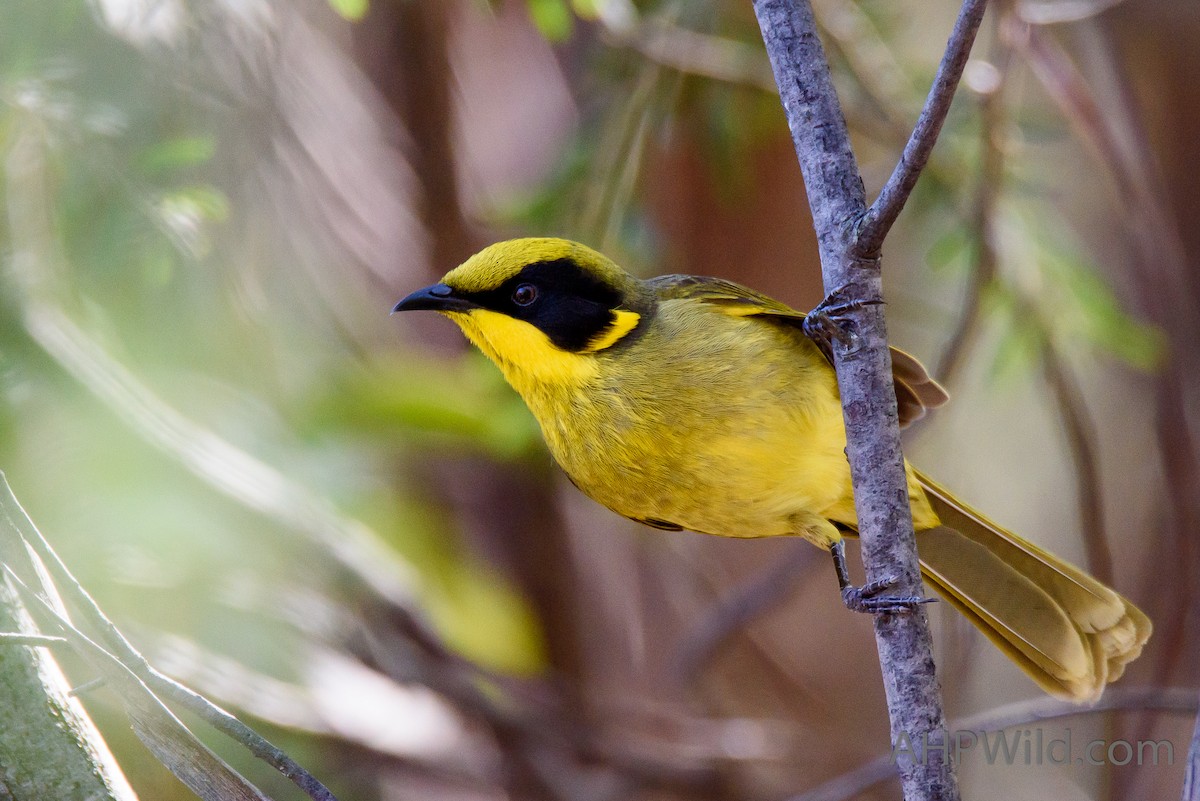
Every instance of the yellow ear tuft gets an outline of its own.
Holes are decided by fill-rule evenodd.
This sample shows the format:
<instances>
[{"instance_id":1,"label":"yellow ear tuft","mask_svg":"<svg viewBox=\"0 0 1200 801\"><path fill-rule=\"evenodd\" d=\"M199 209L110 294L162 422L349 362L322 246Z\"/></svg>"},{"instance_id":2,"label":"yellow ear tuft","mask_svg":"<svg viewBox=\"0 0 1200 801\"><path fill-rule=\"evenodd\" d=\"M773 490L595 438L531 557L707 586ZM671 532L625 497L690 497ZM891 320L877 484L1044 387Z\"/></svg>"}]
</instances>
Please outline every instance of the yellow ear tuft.
<instances>
[{"instance_id":1,"label":"yellow ear tuft","mask_svg":"<svg viewBox=\"0 0 1200 801\"><path fill-rule=\"evenodd\" d=\"M567 386L576 387L594 380L598 372L597 360L557 348L542 331L527 322L484 309L477 309L467 313L451 312L448 316L458 324L468 338L501 369L509 383L532 405L536 396L548 386Z\"/></svg>"},{"instance_id":2,"label":"yellow ear tuft","mask_svg":"<svg viewBox=\"0 0 1200 801\"><path fill-rule=\"evenodd\" d=\"M626 310L617 309L612 311L613 317L611 324L591 339L585 348L585 352L597 352L610 347L618 342L639 324L641 317L638 313Z\"/></svg>"}]
</instances>

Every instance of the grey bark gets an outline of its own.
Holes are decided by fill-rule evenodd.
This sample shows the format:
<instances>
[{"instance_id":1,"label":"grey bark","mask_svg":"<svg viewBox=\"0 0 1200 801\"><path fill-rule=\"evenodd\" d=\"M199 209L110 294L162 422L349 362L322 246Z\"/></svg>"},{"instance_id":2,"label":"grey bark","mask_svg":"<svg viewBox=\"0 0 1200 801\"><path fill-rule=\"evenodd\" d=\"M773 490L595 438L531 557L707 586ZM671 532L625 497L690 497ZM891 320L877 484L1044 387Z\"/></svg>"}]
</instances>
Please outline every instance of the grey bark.
<instances>
[{"instance_id":1,"label":"grey bark","mask_svg":"<svg viewBox=\"0 0 1200 801\"><path fill-rule=\"evenodd\" d=\"M872 209L867 208L864 188L809 3L798 0L754 0L754 7L772 65L803 175L817 236L826 292L840 291L849 302L882 300L882 279L878 248L916 181L944 119L983 12L983 0L970 0L965 4L934 87L900 165ZM903 459L882 305L865 305L847 313L848 339L832 342L847 433L847 455L850 463L864 563L870 582L895 577L894 594L906 596L923 595ZM944 743L946 726L926 615L920 609L910 614L878 614L873 621L890 716L892 743ZM936 744L918 760L905 753L896 760L905 799L912 801L959 798L953 766Z\"/></svg>"}]
</instances>

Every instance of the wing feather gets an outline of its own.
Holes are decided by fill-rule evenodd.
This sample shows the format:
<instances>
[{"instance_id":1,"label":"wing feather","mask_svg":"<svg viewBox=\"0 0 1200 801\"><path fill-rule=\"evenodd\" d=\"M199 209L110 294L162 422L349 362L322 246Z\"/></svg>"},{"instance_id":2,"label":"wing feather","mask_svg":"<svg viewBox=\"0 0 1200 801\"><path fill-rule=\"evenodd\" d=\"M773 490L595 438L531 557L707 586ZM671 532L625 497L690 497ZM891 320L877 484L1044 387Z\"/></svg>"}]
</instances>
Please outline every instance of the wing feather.
<instances>
[{"instance_id":1,"label":"wing feather","mask_svg":"<svg viewBox=\"0 0 1200 801\"><path fill-rule=\"evenodd\" d=\"M666 275L651 279L647 282L656 292L659 300L690 299L713 305L731 316L760 316L777 323L800 328L807 314L745 286L719 278L685 275ZM950 399L946 390L931 377L923 365L913 356L895 347L890 347L894 385L896 390L900 427L904 427L921 418L930 410L944 405ZM818 341L818 347L832 365L832 353Z\"/></svg>"}]
</instances>

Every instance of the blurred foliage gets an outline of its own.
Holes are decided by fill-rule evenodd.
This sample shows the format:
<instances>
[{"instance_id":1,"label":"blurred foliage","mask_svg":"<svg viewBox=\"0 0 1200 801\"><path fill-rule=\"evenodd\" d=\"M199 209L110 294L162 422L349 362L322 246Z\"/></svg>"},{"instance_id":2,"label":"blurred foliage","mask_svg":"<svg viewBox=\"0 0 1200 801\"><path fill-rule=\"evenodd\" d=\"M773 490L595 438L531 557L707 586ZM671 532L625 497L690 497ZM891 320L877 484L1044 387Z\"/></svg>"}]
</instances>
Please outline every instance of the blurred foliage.
<instances>
[{"instance_id":1,"label":"blurred foliage","mask_svg":"<svg viewBox=\"0 0 1200 801\"><path fill-rule=\"evenodd\" d=\"M0 145L10 158L4 184L7 213L0 224L6 260L55 258L28 266L23 279L9 263L0 315L0 364L5 402L0 409L0 461L34 516L106 608L149 647L169 634L234 657L250 670L300 684L313 642L338 643L337 607L355 603L360 593L322 549L217 490L119 419L145 411L113 408L30 338L26 328L35 301L59 306L106 352L137 375L146 388L216 437L286 470L289 477L369 526L419 570L421 603L449 644L482 664L521 673L542 665L540 638L523 600L503 575L466 551L416 488L393 482L388 462L446 453L447 445L509 463L529 458L536 435L527 413L475 357L446 372L424 358L390 351L365 364L356 357L357 344L329 334L335 328L324 309L270 297L269 285L290 284L296 295L321 291L293 268L288 244L265 258L234 238L248 210L234 207L225 185L238 142L229 138L230 98L200 79L187 51L205 34L203 17L180 25L195 40L169 48L141 48L104 25L100 7L83 0L59 0L0 7ZM328 615L298 618L289 609L307 593L322 599ZM12 170L31 171L49 206L23 194ZM37 163L14 163L17 140L36 142ZM367 3L332 3L347 18L362 17ZM29 217L42 219L43 231L11 227ZM127 766L136 780L143 772L135 759ZM386 306L371 309L386 321Z\"/></svg>"},{"instance_id":2,"label":"blurred foliage","mask_svg":"<svg viewBox=\"0 0 1200 801\"><path fill-rule=\"evenodd\" d=\"M530 19L540 33L552 42L563 42L570 38L574 30L576 17L585 20L594 20L600 12L600 7L605 5L605 0L525 0Z\"/></svg>"},{"instance_id":3,"label":"blurred foliage","mask_svg":"<svg viewBox=\"0 0 1200 801\"><path fill-rule=\"evenodd\" d=\"M398 258L384 281L364 266L360 230L345 224L353 164L372 155L350 138L376 123L408 189L418 145L355 66L352 49L317 52L313 43L353 39L354 26L417 3L350 0L224 4L46 0L0 4L0 147L5 155L0 235L6 264L0 310L0 465L39 524L103 606L150 651L183 642L196 661L230 659L254 676L306 690L314 710L321 701L308 673L319 651L347 652L378 635L379 600L330 545L214 482L195 463L214 441L227 446L232 468L261 463L409 567L420 611L455 652L505 678L544 673L552 644L496 533L455 505L481 475L528 480L552 499L555 489L534 421L490 363L460 346L417 342L432 329L406 329L385 316L392 299L447 267ZM671 241L649 182L670 180L652 169L682 151L702 168L709 213L733 215L759 192L758 175L786 135L748 2L527 1L428 5L451 25L483 27L477 43L511 23L512 8L556 48L553 62L579 116L535 166L547 177L531 190L502 187L470 227L485 241L506 232L565 234L594 243L646 273L678 268L667 257L697 244ZM1100 271L1035 158L1069 137L1064 124L1038 103L1013 101L1004 138L1022 151L1003 168L998 270L983 307L987 325L1001 332L987 358L1001 375L1029 377L1047 339L1153 371L1166 359L1162 333L1135 319ZM942 38L925 35L923 4L868 1L817 5L866 176L877 185L886 177L935 68ZM981 250L970 212L982 147L975 96L965 90L904 221L913 252L890 268L896 282L962 283L977 269ZM288 750L342 778L355 799L380 794L369 758L345 773L325 743L370 750L368 738L331 727L316 738L279 732ZM34 324L40 308L59 310L105 356L68 364ZM149 436L163 422L147 404L117 402L100 390L114 365L128 371L139 389L196 428ZM147 798L173 798L164 777L116 733L119 757ZM353 76L343 84L302 83L292 72L301 61ZM361 116L328 111L348 87L362 90ZM956 312L937 302L930 327L948 327ZM449 35L450 60L482 58ZM469 192L474 176L453 163L441 166ZM401 75L396 80L457 82L450 73ZM467 130L454 147L489 139L488 130ZM343 162L319 163L314 140ZM503 696L495 684L478 680L484 697ZM1023 313L1033 303L1046 329ZM517 69L521 53L496 67ZM379 648L403 651L401 637Z\"/></svg>"}]
</instances>

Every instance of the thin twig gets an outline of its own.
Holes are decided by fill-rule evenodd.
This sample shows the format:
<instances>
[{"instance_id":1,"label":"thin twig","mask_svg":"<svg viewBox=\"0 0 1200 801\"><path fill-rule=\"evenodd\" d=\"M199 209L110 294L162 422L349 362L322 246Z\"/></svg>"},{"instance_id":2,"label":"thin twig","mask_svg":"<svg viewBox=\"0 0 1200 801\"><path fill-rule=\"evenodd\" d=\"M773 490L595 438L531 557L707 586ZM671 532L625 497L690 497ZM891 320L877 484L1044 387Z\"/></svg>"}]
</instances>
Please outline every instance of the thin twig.
<instances>
[{"instance_id":1,"label":"thin twig","mask_svg":"<svg viewBox=\"0 0 1200 801\"><path fill-rule=\"evenodd\" d=\"M986 7L986 0L964 0L932 87L913 132L893 173L860 223L855 253L870 258L878 253L884 239L904 206L929 158L949 110Z\"/></svg>"},{"instance_id":2,"label":"thin twig","mask_svg":"<svg viewBox=\"0 0 1200 801\"><path fill-rule=\"evenodd\" d=\"M676 651L671 672L681 684L690 684L724 641L752 620L782 601L798 582L803 566L811 564L814 551L807 543L799 543L790 551L748 582L734 590L703 614Z\"/></svg>"},{"instance_id":3,"label":"thin twig","mask_svg":"<svg viewBox=\"0 0 1200 801\"><path fill-rule=\"evenodd\" d=\"M734 633L739 656L744 651L762 673L763 690L779 701L778 714L802 717L824 710L831 710L834 704L817 692L796 672L794 663L779 651L771 634L761 627L744 626ZM683 547L675 549L668 558L687 567L686 579L689 593L669 586L663 587L663 599L679 620L691 620L701 613L697 607L718 604L732 577L728 563L718 554ZM808 565L796 579L801 584L805 583L803 573L821 568L829 569L822 558ZM808 546L809 558L824 556ZM678 648L682 651L687 647L686 642ZM674 665L681 663L677 655Z\"/></svg>"},{"instance_id":4,"label":"thin twig","mask_svg":"<svg viewBox=\"0 0 1200 801\"><path fill-rule=\"evenodd\" d=\"M0 567L24 603L42 612L70 643L75 652L109 681L120 698L132 727L140 740L164 766L198 796L206 801L270 801L261 791L245 779L200 741L120 659L78 629L42 596L29 587L7 563Z\"/></svg>"},{"instance_id":5,"label":"thin twig","mask_svg":"<svg viewBox=\"0 0 1200 801\"><path fill-rule=\"evenodd\" d=\"M1097 428L1088 409L1085 396L1057 343L1050 323L1035 297L1019 293L1016 300L1018 318L1029 322L1039 340L1039 355L1044 379L1052 393L1065 431L1068 449L1074 463L1081 536L1085 548L1087 569L1105 584L1112 584L1114 575L1112 552L1108 541L1103 504L1103 484L1100 472L1100 460L1095 444L1098 440Z\"/></svg>"},{"instance_id":6,"label":"thin twig","mask_svg":"<svg viewBox=\"0 0 1200 801\"><path fill-rule=\"evenodd\" d=\"M67 644L67 640L63 637L9 632L0 632L0 645L43 647L54 647Z\"/></svg>"},{"instance_id":7,"label":"thin twig","mask_svg":"<svg viewBox=\"0 0 1200 801\"><path fill-rule=\"evenodd\" d=\"M1199 706L1195 690L1188 688L1116 687L1109 689L1103 697L1091 707L1082 708L1076 704L1047 697L1019 702L986 711L952 722L949 732L997 732L1042 721L1120 710L1154 709L1175 714L1194 714ZM892 777L894 771L892 754L878 757L809 791L793 797L787 801L845 801ZM1185 796L1185 801L1200 801L1200 798L1190 799Z\"/></svg>"},{"instance_id":8,"label":"thin twig","mask_svg":"<svg viewBox=\"0 0 1200 801\"><path fill-rule=\"evenodd\" d=\"M1066 433L1069 450L1074 461L1082 538L1085 546L1087 567L1091 573L1107 585L1113 583L1113 560L1107 537L1103 505L1102 480L1100 475L1099 458L1096 452L1097 431L1087 407L1084 395L1050 335L1050 331L1043 331L1045 341L1041 350L1043 375L1055 398Z\"/></svg>"}]
</instances>

